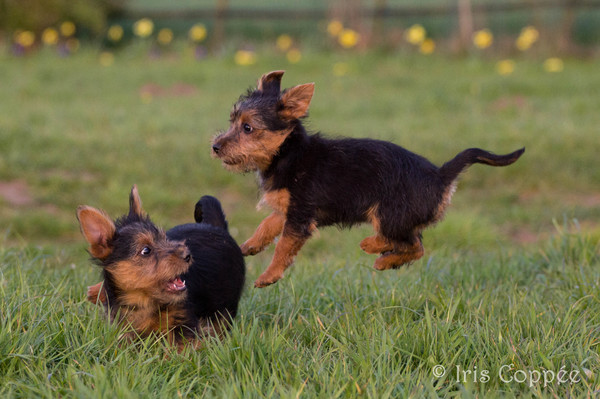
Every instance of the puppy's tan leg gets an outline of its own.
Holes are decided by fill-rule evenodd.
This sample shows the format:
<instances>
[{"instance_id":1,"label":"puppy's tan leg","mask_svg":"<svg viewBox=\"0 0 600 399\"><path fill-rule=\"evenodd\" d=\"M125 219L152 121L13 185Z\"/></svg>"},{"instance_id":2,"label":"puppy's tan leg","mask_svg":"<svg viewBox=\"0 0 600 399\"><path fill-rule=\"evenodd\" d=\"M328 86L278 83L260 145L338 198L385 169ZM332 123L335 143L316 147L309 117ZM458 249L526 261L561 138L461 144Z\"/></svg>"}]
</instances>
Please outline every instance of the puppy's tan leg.
<instances>
[{"instance_id":1,"label":"puppy's tan leg","mask_svg":"<svg viewBox=\"0 0 600 399\"><path fill-rule=\"evenodd\" d=\"M385 270L398 268L403 265L419 259L424 255L424 249L420 240L418 240L413 244L402 243L394 245L392 252L384 254L375 260L374 269L381 270Z\"/></svg>"},{"instance_id":2,"label":"puppy's tan leg","mask_svg":"<svg viewBox=\"0 0 600 399\"><path fill-rule=\"evenodd\" d=\"M393 250L393 245L387 240L379 235L375 235L366 238L361 241L360 246L362 250L369 254L379 254Z\"/></svg>"},{"instance_id":3,"label":"puppy's tan leg","mask_svg":"<svg viewBox=\"0 0 600 399\"><path fill-rule=\"evenodd\" d=\"M365 238L361 241L360 246L362 250L369 254L379 254L393 250L393 246L391 241L382 236L381 231L381 224L380 219L378 216L378 205L373 205L366 213L366 218L372 225L376 235Z\"/></svg>"},{"instance_id":4,"label":"puppy's tan leg","mask_svg":"<svg viewBox=\"0 0 600 399\"><path fill-rule=\"evenodd\" d=\"M283 277L284 272L293 262L294 258L309 237L309 235L304 236L295 234L288 229L284 229L283 233L276 246L274 255L270 265L268 267L259 277L255 282L255 287L261 288L273 284Z\"/></svg>"},{"instance_id":5,"label":"puppy's tan leg","mask_svg":"<svg viewBox=\"0 0 600 399\"><path fill-rule=\"evenodd\" d=\"M88 286L87 295L87 300L94 304L101 304L106 305L107 301L106 292L103 287L103 282L101 282L91 286Z\"/></svg>"},{"instance_id":6,"label":"puppy's tan leg","mask_svg":"<svg viewBox=\"0 0 600 399\"><path fill-rule=\"evenodd\" d=\"M240 246L243 256L254 255L260 252L276 238L282 232L285 221L285 216L278 212L274 212L264 219L260 224L251 238L250 238Z\"/></svg>"}]
</instances>

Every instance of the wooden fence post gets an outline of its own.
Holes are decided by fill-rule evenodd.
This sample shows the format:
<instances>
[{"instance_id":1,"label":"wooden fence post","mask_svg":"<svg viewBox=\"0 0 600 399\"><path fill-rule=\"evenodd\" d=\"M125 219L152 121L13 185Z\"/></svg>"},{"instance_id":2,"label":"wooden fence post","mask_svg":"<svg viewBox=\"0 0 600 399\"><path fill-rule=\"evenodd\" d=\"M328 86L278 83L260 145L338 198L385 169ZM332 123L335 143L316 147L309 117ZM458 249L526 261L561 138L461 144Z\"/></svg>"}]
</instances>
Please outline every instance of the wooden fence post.
<instances>
[{"instance_id":1,"label":"wooden fence post","mask_svg":"<svg viewBox=\"0 0 600 399\"><path fill-rule=\"evenodd\" d=\"M384 43L385 34L384 29L384 13L387 7L387 0L375 0L375 6L373 16L371 34L371 44L378 46Z\"/></svg>"},{"instance_id":2,"label":"wooden fence post","mask_svg":"<svg viewBox=\"0 0 600 399\"><path fill-rule=\"evenodd\" d=\"M558 50L563 53L568 53L573 50L573 44L572 37L573 27L576 17L576 7L579 0L567 0L564 4L563 9L563 13L561 25L559 30L558 45Z\"/></svg>"},{"instance_id":3,"label":"wooden fence post","mask_svg":"<svg viewBox=\"0 0 600 399\"><path fill-rule=\"evenodd\" d=\"M221 49L225 39L225 29L226 15L228 8L228 0L217 0L216 3L213 39L212 37L210 48L213 53Z\"/></svg>"},{"instance_id":4,"label":"wooden fence post","mask_svg":"<svg viewBox=\"0 0 600 399\"><path fill-rule=\"evenodd\" d=\"M461 53L466 53L470 45L473 33L473 17L472 13L471 0L458 0L458 8L457 6L458 13L459 35L459 46L458 51Z\"/></svg>"}]
</instances>

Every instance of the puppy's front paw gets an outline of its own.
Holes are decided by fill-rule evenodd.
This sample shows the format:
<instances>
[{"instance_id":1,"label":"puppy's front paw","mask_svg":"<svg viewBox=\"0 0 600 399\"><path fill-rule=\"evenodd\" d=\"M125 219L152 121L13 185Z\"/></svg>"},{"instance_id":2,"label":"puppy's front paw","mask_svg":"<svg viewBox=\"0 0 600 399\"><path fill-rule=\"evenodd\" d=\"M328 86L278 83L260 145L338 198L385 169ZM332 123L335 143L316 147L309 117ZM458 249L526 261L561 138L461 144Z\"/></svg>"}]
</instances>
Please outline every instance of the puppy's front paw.
<instances>
[{"instance_id":1,"label":"puppy's front paw","mask_svg":"<svg viewBox=\"0 0 600 399\"><path fill-rule=\"evenodd\" d=\"M251 256L261 252L262 248L261 248L254 246L250 239L240 246L241 251L244 257L245 256Z\"/></svg>"},{"instance_id":2,"label":"puppy's front paw","mask_svg":"<svg viewBox=\"0 0 600 399\"><path fill-rule=\"evenodd\" d=\"M106 304L107 300L106 296L106 292L103 288L103 281L92 286L88 286L87 295L87 300L94 304Z\"/></svg>"},{"instance_id":3,"label":"puppy's front paw","mask_svg":"<svg viewBox=\"0 0 600 399\"><path fill-rule=\"evenodd\" d=\"M255 288L262 288L266 287L275 283L283 277L283 275L275 275L270 273L264 272L266 273L261 274L254 284Z\"/></svg>"}]
</instances>

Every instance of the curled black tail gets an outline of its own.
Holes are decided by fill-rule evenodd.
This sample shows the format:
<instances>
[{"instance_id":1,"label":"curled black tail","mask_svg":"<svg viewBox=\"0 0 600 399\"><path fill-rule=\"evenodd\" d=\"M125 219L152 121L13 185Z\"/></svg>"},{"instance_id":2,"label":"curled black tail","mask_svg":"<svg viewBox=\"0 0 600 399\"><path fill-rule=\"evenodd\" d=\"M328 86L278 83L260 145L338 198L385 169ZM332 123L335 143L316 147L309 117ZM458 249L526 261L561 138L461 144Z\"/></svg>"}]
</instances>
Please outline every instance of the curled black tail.
<instances>
[{"instance_id":1,"label":"curled black tail","mask_svg":"<svg viewBox=\"0 0 600 399\"><path fill-rule=\"evenodd\" d=\"M196 223L204 223L227 230L228 226L225 216L220 203L215 197L209 196L204 196L196 203L194 215Z\"/></svg>"},{"instance_id":2,"label":"curled black tail","mask_svg":"<svg viewBox=\"0 0 600 399\"><path fill-rule=\"evenodd\" d=\"M480 163L493 166L507 166L517 161L524 152L526 148L522 148L509 154L503 155L497 155L478 148L471 148L463 151L451 160L445 163L439 170L442 177L447 184L451 183L465 168L475 163Z\"/></svg>"}]
</instances>

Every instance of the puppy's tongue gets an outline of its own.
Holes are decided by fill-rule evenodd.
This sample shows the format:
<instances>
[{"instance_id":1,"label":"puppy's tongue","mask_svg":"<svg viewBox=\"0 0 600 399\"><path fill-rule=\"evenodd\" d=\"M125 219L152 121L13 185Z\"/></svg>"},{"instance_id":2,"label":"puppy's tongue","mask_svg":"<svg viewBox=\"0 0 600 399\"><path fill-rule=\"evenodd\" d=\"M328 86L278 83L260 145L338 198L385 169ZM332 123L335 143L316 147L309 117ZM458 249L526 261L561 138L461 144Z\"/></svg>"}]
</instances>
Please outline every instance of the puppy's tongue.
<instances>
[{"instance_id":1,"label":"puppy's tongue","mask_svg":"<svg viewBox=\"0 0 600 399\"><path fill-rule=\"evenodd\" d=\"M185 281L181 280L179 277L172 280L167 283L168 289L171 291L182 291L186 289L186 286Z\"/></svg>"}]
</instances>

